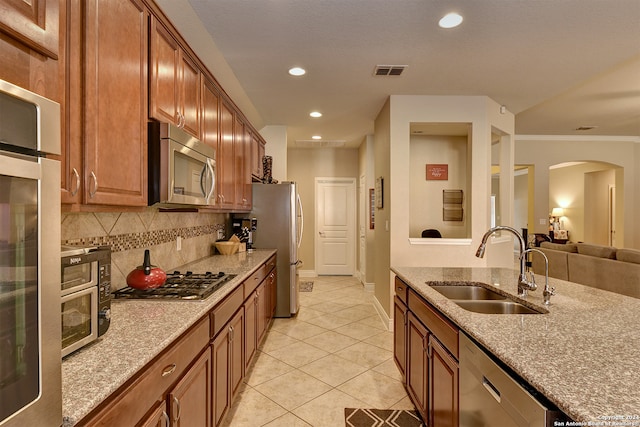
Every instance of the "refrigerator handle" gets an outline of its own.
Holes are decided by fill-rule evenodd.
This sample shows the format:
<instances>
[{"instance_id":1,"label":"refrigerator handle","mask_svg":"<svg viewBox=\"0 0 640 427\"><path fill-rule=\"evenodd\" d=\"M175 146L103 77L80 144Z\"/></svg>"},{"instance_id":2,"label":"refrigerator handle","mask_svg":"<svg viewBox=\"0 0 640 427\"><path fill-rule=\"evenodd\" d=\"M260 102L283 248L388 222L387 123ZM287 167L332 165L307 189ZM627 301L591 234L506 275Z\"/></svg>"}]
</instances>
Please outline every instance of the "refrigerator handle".
<instances>
[{"instance_id":1,"label":"refrigerator handle","mask_svg":"<svg viewBox=\"0 0 640 427\"><path fill-rule=\"evenodd\" d=\"M300 213L300 225L298 233L298 238L297 245L298 249L300 247L303 235L304 223L304 217L302 203L299 194L297 194L297 202L299 207Z\"/></svg>"}]
</instances>

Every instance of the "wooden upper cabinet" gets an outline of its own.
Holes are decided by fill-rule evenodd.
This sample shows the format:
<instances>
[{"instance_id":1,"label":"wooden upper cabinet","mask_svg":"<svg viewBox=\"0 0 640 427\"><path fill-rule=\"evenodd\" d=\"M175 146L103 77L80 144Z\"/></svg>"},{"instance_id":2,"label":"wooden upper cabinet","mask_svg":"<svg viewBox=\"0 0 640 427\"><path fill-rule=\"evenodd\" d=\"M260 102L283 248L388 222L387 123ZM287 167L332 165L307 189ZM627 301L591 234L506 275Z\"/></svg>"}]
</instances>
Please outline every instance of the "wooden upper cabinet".
<instances>
[{"instance_id":1,"label":"wooden upper cabinet","mask_svg":"<svg viewBox=\"0 0 640 427\"><path fill-rule=\"evenodd\" d=\"M182 77L180 86L181 112L183 120L182 127L183 129L197 138L201 138L200 129L200 118L201 90L201 73L195 62L182 51L181 58L181 73Z\"/></svg>"},{"instance_id":2,"label":"wooden upper cabinet","mask_svg":"<svg viewBox=\"0 0 640 427\"><path fill-rule=\"evenodd\" d=\"M148 60L148 12L141 0L111 0L107 1L87 0L85 4L84 81L84 146L85 150L84 179L84 203L93 204L139 206L147 206L147 154L148 80L147 66Z\"/></svg>"},{"instance_id":3,"label":"wooden upper cabinet","mask_svg":"<svg viewBox=\"0 0 640 427\"><path fill-rule=\"evenodd\" d=\"M213 82L207 79L203 78L201 91L202 95L201 112L202 121L201 126L201 139L203 142L217 150L219 138L219 119L220 97L218 89ZM216 161L218 160L218 156L216 152Z\"/></svg>"},{"instance_id":4,"label":"wooden upper cabinet","mask_svg":"<svg viewBox=\"0 0 640 427\"><path fill-rule=\"evenodd\" d=\"M234 144L234 162L235 200L235 208L242 210L251 210L251 175L250 171L251 151L250 146L251 136L248 126L236 114L234 122L235 141Z\"/></svg>"},{"instance_id":5,"label":"wooden upper cabinet","mask_svg":"<svg viewBox=\"0 0 640 427\"><path fill-rule=\"evenodd\" d=\"M151 19L150 76L150 92L149 96L150 116L160 121L172 123L200 139L200 97L201 73L196 63L183 50L173 36L157 18L152 15Z\"/></svg>"},{"instance_id":6,"label":"wooden upper cabinet","mask_svg":"<svg viewBox=\"0 0 640 427\"><path fill-rule=\"evenodd\" d=\"M0 5L0 31L6 34L33 50L49 58L58 59L59 49L59 28L60 0L38 0L34 1L16 0L1 0Z\"/></svg>"},{"instance_id":7,"label":"wooden upper cabinet","mask_svg":"<svg viewBox=\"0 0 640 427\"><path fill-rule=\"evenodd\" d=\"M235 207L235 186L234 163L235 118L235 114L232 108L223 100L220 104L219 116L220 126L218 148L216 154L216 164L218 180L218 205L220 208L231 209Z\"/></svg>"}]
</instances>

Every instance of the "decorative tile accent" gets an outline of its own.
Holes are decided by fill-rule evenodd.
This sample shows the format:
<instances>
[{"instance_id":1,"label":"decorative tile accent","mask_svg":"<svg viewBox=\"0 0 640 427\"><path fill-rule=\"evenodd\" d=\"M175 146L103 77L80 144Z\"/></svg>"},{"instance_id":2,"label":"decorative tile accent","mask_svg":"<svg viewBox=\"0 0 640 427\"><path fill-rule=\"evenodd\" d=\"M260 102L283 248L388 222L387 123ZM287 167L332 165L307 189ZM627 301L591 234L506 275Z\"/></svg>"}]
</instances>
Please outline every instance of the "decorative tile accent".
<instances>
[{"instance_id":1,"label":"decorative tile accent","mask_svg":"<svg viewBox=\"0 0 640 427\"><path fill-rule=\"evenodd\" d=\"M110 246L113 252L127 251L127 250L144 248L174 241L179 237L186 239L202 236L216 235L218 230L224 230L224 224L215 224L195 225L204 221L185 221L180 224L195 224L191 226L174 228L153 229L151 222L146 224L138 215L129 213L122 213L116 221L113 215L107 216L98 213L96 218L91 214L78 214L78 218L83 218L82 224L91 223L84 218L89 218L96 224L104 225L108 223L113 226L112 232L119 234L105 234L104 228L98 225L92 227L86 226L82 228L82 232L78 234L78 228L74 226L78 222L72 214L67 214L62 225L66 232L62 234L68 238L61 240L63 245L99 246L106 245ZM138 230L130 233L117 233L123 229ZM146 220L154 214L147 212L142 214ZM165 221L165 226L169 226L169 221ZM152 229L142 230L146 227L151 227Z\"/></svg>"}]
</instances>

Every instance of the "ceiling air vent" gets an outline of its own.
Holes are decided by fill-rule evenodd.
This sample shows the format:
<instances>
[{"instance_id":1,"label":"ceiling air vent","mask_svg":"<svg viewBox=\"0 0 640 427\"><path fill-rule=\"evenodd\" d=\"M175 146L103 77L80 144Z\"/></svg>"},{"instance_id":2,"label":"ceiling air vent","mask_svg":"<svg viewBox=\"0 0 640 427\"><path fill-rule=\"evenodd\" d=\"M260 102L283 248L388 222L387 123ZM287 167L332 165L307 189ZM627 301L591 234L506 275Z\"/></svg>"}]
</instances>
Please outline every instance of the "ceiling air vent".
<instances>
[{"instance_id":1,"label":"ceiling air vent","mask_svg":"<svg viewBox=\"0 0 640 427\"><path fill-rule=\"evenodd\" d=\"M588 131L597 128L597 126L580 126L574 130L578 131Z\"/></svg>"},{"instance_id":2,"label":"ceiling air vent","mask_svg":"<svg viewBox=\"0 0 640 427\"><path fill-rule=\"evenodd\" d=\"M377 65L374 69L374 76L400 76L408 65Z\"/></svg>"}]
</instances>

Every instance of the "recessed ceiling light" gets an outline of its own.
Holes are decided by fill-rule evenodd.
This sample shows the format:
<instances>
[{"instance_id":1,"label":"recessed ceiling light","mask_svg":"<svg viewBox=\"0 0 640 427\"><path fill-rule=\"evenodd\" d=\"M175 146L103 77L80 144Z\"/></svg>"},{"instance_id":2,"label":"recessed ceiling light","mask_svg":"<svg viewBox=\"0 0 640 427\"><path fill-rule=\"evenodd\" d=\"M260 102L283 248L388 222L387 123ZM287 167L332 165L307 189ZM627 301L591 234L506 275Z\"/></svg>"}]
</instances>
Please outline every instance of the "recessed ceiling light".
<instances>
[{"instance_id":1,"label":"recessed ceiling light","mask_svg":"<svg viewBox=\"0 0 640 427\"><path fill-rule=\"evenodd\" d=\"M452 28L456 27L462 23L463 19L463 17L457 13L453 12L446 15L442 18L441 18L439 22L439 26L442 28Z\"/></svg>"},{"instance_id":2,"label":"recessed ceiling light","mask_svg":"<svg viewBox=\"0 0 640 427\"><path fill-rule=\"evenodd\" d=\"M317 111L314 111L310 113L310 116L314 118L317 118L322 117L322 113Z\"/></svg>"},{"instance_id":3,"label":"recessed ceiling light","mask_svg":"<svg viewBox=\"0 0 640 427\"><path fill-rule=\"evenodd\" d=\"M289 69L288 73L293 76L301 76L305 74L306 74L306 70L300 67L294 67L290 69Z\"/></svg>"},{"instance_id":4,"label":"recessed ceiling light","mask_svg":"<svg viewBox=\"0 0 640 427\"><path fill-rule=\"evenodd\" d=\"M313 138L311 139L318 140L322 139L323 138L319 135L315 135L311 137Z\"/></svg>"}]
</instances>

